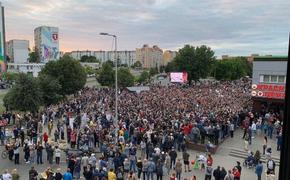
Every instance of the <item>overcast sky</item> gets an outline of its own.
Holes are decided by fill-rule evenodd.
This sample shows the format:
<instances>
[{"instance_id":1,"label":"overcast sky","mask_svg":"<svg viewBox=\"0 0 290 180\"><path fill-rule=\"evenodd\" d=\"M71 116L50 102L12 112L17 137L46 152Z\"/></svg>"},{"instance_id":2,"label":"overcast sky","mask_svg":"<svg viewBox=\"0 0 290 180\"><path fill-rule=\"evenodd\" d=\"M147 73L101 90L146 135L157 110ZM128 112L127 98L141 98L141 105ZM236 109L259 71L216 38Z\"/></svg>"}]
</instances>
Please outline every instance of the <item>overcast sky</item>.
<instances>
[{"instance_id":1,"label":"overcast sky","mask_svg":"<svg viewBox=\"0 0 290 180\"><path fill-rule=\"evenodd\" d=\"M236 55L246 55L254 53L265 54L283 55L287 54L288 46L288 36L290 29L290 0L171 0L0 0L5 8L6 32L6 39L28 39L33 47L33 31L35 27L42 25L57 26L60 30L60 49L64 51L79 50L112 50L112 39L109 37L99 36L99 32L108 32L117 35L119 39L118 46L118 50L132 50L145 44L156 45L163 49L177 50L185 44L190 44L196 46L204 44L212 47L218 56L223 54Z\"/></svg>"}]
</instances>

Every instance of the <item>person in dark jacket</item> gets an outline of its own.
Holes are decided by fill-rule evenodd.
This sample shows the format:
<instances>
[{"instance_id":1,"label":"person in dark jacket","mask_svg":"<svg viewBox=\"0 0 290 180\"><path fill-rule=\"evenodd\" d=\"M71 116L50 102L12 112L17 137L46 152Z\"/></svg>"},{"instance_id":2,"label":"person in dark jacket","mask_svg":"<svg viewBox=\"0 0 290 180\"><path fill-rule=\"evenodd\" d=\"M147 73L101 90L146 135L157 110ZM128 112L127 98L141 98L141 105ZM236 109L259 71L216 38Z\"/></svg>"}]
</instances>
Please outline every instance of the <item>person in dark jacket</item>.
<instances>
[{"instance_id":1,"label":"person in dark jacket","mask_svg":"<svg viewBox=\"0 0 290 180\"><path fill-rule=\"evenodd\" d=\"M169 153L169 154L171 161L170 166L171 170L173 166L174 167L176 162L177 154L177 153L174 148L173 146L172 149Z\"/></svg>"},{"instance_id":2,"label":"person in dark jacket","mask_svg":"<svg viewBox=\"0 0 290 180\"><path fill-rule=\"evenodd\" d=\"M221 173L220 174L221 180L224 180L226 175L227 175L227 172L223 166L221 169Z\"/></svg>"},{"instance_id":3,"label":"person in dark jacket","mask_svg":"<svg viewBox=\"0 0 290 180\"><path fill-rule=\"evenodd\" d=\"M162 180L163 174L163 164L159 159L156 166L156 170L157 180Z\"/></svg>"},{"instance_id":4,"label":"person in dark jacket","mask_svg":"<svg viewBox=\"0 0 290 180\"><path fill-rule=\"evenodd\" d=\"M63 178L63 176L60 171L62 170L59 168L58 167L57 171L54 176L55 176L55 180L62 180Z\"/></svg>"},{"instance_id":5,"label":"person in dark jacket","mask_svg":"<svg viewBox=\"0 0 290 180\"><path fill-rule=\"evenodd\" d=\"M220 166L216 166L218 167L213 171L213 175L215 179L216 180L220 180L221 178L221 173Z\"/></svg>"},{"instance_id":6,"label":"person in dark jacket","mask_svg":"<svg viewBox=\"0 0 290 180\"><path fill-rule=\"evenodd\" d=\"M83 176L84 176L86 180L91 180L93 177L93 173L91 168L85 167L84 168Z\"/></svg>"}]
</instances>

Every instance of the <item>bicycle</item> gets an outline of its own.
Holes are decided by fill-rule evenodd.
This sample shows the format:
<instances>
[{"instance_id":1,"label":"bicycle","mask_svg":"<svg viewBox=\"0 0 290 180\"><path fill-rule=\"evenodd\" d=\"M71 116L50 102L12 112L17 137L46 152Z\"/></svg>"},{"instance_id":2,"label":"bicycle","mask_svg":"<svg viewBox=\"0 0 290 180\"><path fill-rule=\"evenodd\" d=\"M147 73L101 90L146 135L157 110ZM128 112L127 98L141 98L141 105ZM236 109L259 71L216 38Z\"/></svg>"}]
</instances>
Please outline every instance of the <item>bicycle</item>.
<instances>
[{"instance_id":1,"label":"bicycle","mask_svg":"<svg viewBox=\"0 0 290 180\"><path fill-rule=\"evenodd\" d=\"M3 150L1 154L2 159L7 159L8 155L8 150Z\"/></svg>"}]
</instances>

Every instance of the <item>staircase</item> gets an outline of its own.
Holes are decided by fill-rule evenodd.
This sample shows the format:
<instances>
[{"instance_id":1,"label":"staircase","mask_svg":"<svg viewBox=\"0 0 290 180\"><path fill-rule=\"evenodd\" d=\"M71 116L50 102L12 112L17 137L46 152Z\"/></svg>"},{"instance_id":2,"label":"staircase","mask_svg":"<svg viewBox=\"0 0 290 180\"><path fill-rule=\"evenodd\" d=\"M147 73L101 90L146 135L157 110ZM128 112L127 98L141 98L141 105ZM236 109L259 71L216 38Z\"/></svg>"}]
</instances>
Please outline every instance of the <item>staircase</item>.
<instances>
[{"instance_id":1,"label":"staircase","mask_svg":"<svg viewBox=\"0 0 290 180\"><path fill-rule=\"evenodd\" d=\"M244 160L240 162L243 162L248 156L248 152L242 149L238 149L232 148L231 147L229 155L233 157L240 158ZM272 158L274 161L277 167L278 166L280 165L280 158L278 157L273 157L272 155ZM261 155L261 160L264 164L266 161L266 159L264 155Z\"/></svg>"}]
</instances>

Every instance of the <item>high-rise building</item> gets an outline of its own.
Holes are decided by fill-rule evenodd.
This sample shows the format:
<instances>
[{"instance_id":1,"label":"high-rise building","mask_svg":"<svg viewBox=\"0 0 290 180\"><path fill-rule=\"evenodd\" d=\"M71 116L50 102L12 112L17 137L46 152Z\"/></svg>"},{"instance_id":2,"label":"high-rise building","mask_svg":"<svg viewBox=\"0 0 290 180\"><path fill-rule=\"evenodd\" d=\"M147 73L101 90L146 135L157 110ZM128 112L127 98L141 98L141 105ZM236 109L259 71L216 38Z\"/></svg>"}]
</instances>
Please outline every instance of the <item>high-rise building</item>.
<instances>
[{"instance_id":1,"label":"high-rise building","mask_svg":"<svg viewBox=\"0 0 290 180\"><path fill-rule=\"evenodd\" d=\"M159 68L162 62L163 56L163 50L159 48L159 47L155 45L153 47L149 47L146 43L142 48L137 48L136 51L136 61L140 61L142 65L143 68Z\"/></svg>"},{"instance_id":2,"label":"high-rise building","mask_svg":"<svg viewBox=\"0 0 290 180\"><path fill-rule=\"evenodd\" d=\"M0 1L0 64L1 68L0 69L1 71L5 71L6 69L6 64L5 59L6 61L5 52L5 23L4 12L4 8L1 3Z\"/></svg>"},{"instance_id":3,"label":"high-rise building","mask_svg":"<svg viewBox=\"0 0 290 180\"><path fill-rule=\"evenodd\" d=\"M163 66L165 66L175 58L177 53L176 51L166 50L165 52L164 50L163 57Z\"/></svg>"},{"instance_id":4,"label":"high-rise building","mask_svg":"<svg viewBox=\"0 0 290 180\"><path fill-rule=\"evenodd\" d=\"M60 52L59 51L59 30L57 27L39 26L41 27L37 27L34 31L35 46L35 50L38 52L40 60L41 63L45 63L52 60L56 60L59 59Z\"/></svg>"},{"instance_id":5,"label":"high-rise building","mask_svg":"<svg viewBox=\"0 0 290 180\"><path fill-rule=\"evenodd\" d=\"M10 59L10 62L17 63L26 63L28 59L29 55L29 41L27 40L11 40L7 42L7 54Z\"/></svg>"}]
</instances>

